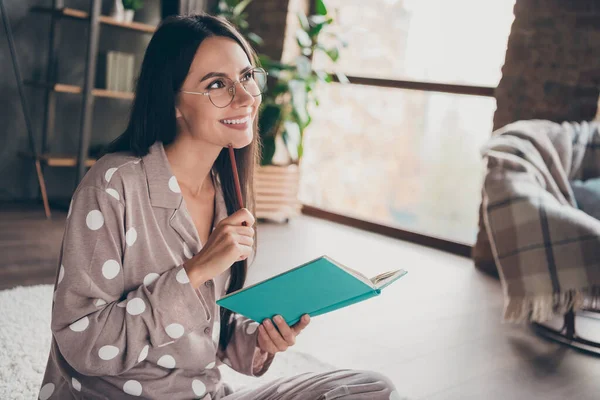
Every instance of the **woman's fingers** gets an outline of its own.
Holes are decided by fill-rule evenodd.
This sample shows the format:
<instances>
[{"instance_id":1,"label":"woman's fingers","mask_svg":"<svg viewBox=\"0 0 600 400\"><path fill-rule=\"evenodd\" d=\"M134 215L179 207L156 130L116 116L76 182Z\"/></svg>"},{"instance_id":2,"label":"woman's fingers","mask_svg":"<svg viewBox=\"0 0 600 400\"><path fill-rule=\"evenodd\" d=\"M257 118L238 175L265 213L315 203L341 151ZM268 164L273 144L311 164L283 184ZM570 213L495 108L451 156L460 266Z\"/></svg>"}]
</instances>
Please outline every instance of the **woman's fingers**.
<instances>
[{"instance_id":1,"label":"woman's fingers","mask_svg":"<svg viewBox=\"0 0 600 400\"><path fill-rule=\"evenodd\" d=\"M275 354L279 351L277 347L273 342L270 337L263 325L261 324L258 329L259 329L259 348L264 351L271 354Z\"/></svg>"},{"instance_id":2,"label":"woman's fingers","mask_svg":"<svg viewBox=\"0 0 600 400\"><path fill-rule=\"evenodd\" d=\"M285 340L277 330L273 324L270 319L265 319L262 325L266 331L269 337L272 341L279 351L285 351L289 347Z\"/></svg>"},{"instance_id":3,"label":"woman's fingers","mask_svg":"<svg viewBox=\"0 0 600 400\"><path fill-rule=\"evenodd\" d=\"M241 254L239 258L238 257L238 261L241 261L247 259L251 255L253 250L251 246L252 245L241 245L242 244L239 245Z\"/></svg>"},{"instance_id":4,"label":"woman's fingers","mask_svg":"<svg viewBox=\"0 0 600 400\"><path fill-rule=\"evenodd\" d=\"M255 240L251 237L239 235L235 237L238 244L251 247L253 245L254 241Z\"/></svg>"},{"instance_id":5,"label":"woman's fingers","mask_svg":"<svg viewBox=\"0 0 600 400\"><path fill-rule=\"evenodd\" d=\"M295 343L295 337L296 335L281 316L277 315L273 319L278 329L280 334L286 342L288 346L293 346Z\"/></svg>"},{"instance_id":6,"label":"woman's fingers","mask_svg":"<svg viewBox=\"0 0 600 400\"><path fill-rule=\"evenodd\" d=\"M237 233L240 235L253 238L255 235L255 231L253 228L245 226L241 226L236 228Z\"/></svg>"},{"instance_id":7,"label":"woman's fingers","mask_svg":"<svg viewBox=\"0 0 600 400\"><path fill-rule=\"evenodd\" d=\"M304 314L301 319L297 323L293 325L291 329L294 331L295 335L298 335L310 322L310 317L308 314Z\"/></svg>"},{"instance_id":8,"label":"woman's fingers","mask_svg":"<svg viewBox=\"0 0 600 400\"><path fill-rule=\"evenodd\" d=\"M248 209L242 208L226 218L221 221L221 223L233 225L237 226L241 226L243 222L246 222L247 226L250 227L254 225L255 219Z\"/></svg>"}]
</instances>

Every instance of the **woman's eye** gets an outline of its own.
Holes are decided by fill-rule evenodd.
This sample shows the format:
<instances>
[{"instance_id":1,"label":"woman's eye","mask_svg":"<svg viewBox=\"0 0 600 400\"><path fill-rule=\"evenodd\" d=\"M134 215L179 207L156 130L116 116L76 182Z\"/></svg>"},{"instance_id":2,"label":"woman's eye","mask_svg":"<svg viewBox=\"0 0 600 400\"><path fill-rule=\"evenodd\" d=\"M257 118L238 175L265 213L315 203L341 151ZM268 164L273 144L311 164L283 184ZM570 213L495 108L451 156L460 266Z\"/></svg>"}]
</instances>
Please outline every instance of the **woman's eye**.
<instances>
[{"instance_id":1,"label":"woman's eye","mask_svg":"<svg viewBox=\"0 0 600 400\"><path fill-rule=\"evenodd\" d=\"M242 81L245 81L253 79L253 71L249 71L245 73L242 79Z\"/></svg>"},{"instance_id":2,"label":"woman's eye","mask_svg":"<svg viewBox=\"0 0 600 400\"><path fill-rule=\"evenodd\" d=\"M209 85L208 89L219 89L225 87L224 81L218 80Z\"/></svg>"}]
</instances>

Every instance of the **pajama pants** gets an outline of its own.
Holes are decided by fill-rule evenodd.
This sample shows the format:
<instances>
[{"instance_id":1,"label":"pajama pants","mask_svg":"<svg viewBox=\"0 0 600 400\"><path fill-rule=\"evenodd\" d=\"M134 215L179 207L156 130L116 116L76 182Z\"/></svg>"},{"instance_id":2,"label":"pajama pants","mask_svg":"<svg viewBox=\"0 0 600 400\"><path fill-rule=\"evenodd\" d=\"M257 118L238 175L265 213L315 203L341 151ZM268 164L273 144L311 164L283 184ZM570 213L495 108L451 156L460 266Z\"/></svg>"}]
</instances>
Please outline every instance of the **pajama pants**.
<instances>
[{"instance_id":1,"label":"pajama pants","mask_svg":"<svg viewBox=\"0 0 600 400\"><path fill-rule=\"evenodd\" d=\"M346 400L398 400L402 399L392 383L383 375L370 371L339 370L323 373L307 373L289 378L281 378L258 387L245 389L227 395L220 400L331 400L335 399Z\"/></svg>"}]
</instances>

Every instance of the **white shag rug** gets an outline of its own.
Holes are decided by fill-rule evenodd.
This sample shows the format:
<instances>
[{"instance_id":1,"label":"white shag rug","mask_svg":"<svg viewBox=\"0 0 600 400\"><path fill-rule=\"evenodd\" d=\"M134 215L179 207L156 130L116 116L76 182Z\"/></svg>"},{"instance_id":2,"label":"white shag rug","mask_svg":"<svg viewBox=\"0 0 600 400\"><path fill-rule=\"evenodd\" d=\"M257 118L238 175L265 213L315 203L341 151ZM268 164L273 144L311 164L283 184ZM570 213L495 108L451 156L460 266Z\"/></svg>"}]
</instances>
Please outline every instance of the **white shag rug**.
<instances>
[{"instance_id":1,"label":"white shag rug","mask_svg":"<svg viewBox=\"0 0 600 400\"><path fill-rule=\"evenodd\" d=\"M51 340L50 322L53 285L37 285L0 291L0 399L5 400L12 399L37 399L46 364ZM235 389L247 386L254 386L280 377L291 376L305 372L319 372L334 369L331 365L326 364L307 354L289 350L284 353L278 354L268 372L258 379L239 374L224 365L220 367L224 380Z\"/></svg>"}]
</instances>

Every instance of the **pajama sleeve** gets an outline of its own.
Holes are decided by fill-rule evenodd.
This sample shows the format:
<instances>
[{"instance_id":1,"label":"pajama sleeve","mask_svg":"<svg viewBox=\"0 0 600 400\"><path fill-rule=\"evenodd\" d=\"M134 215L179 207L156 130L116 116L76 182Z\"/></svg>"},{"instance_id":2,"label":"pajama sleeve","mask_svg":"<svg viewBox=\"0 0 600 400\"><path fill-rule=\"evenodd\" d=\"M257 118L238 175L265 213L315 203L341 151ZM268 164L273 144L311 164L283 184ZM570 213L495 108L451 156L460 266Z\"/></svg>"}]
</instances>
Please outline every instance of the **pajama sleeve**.
<instances>
[{"instance_id":1,"label":"pajama sleeve","mask_svg":"<svg viewBox=\"0 0 600 400\"><path fill-rule=\"evenodd\" d=\"M82 187L74 195L68 217L62 247L52 314L52 333L65 360L79 373L91 376L108 375L118 375L130 369L145 359L150 347L158 347L174 342L205 324L210 317L208 310L192 286L182 265L174 267L135 288L125 289L124 284L124 274L132 274L128 269L136 265L122 265L125 246L134 245L138 234L133 227L125 231L124 215L126 211L123 203L108 191L93 187Z\"/></svg>"},{"instance_id":2,"label":"pajama sleeve","mask_svg":"<svg viewBox=\"0 0 600 400\"><path fill-rule=\"evenodd\" d=\"M236 371L243 374L251 376L261 376L268 370L275 356L261 352L257 346L258 340L258 328L259 324L245 317L236 314L232 321L234 325L231 339L225 351L219 350L217 357Z\"/></svg>"}]
</instances>

